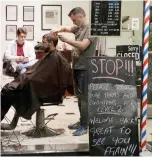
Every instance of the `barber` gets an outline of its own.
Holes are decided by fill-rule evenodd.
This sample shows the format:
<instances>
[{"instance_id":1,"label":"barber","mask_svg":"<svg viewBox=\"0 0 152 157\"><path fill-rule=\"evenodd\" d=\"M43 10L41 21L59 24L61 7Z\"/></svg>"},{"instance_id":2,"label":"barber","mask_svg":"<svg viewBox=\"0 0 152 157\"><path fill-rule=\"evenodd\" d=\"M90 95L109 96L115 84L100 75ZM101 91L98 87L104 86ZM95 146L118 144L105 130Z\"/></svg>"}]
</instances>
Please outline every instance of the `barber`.
<instances>
[{"instance_id":1,"label":"barber","mask_svg":"<svg viewBox=\"0 0 152 157\"><path fill-rule=\"evenodd\" d=\"M59 28L51 30L51 33L58 35L58 36L61 41L66 43L74 47L73 56L73 71L75 86L76 94L78 98L78 105L80 113L80 121L77 122L68 126L69 129L74 129L77 130L73 132L74 137L75 136L80 136L87 133L88 123L88 104L86 100L84 98L84 89L85 91L84 83L85 65L85 58L89 56L95 56L96 46L97 42L97 38L95 37L90 37L89 34L89 23L87 22L86 15L85 11L81 8L80 7L76 7L70 11L68 15L73 22L74 25L70 27L62 26ZM70 32L74 34L75 36L75 40L69 39L62 33L62 35L61 36L60 32Z\"/></svg>"}]
</instances>

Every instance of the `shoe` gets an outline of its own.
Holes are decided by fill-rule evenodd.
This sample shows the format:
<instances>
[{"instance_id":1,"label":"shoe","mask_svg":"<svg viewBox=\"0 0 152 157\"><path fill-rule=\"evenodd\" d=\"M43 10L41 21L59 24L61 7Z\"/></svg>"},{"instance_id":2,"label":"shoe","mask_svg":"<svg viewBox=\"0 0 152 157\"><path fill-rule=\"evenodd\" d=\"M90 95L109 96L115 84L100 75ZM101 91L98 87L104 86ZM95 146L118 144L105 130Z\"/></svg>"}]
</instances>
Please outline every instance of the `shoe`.
<instances>
[{"instance_id":1,"label":"shoe","mask_svg":"<svg viewBox=\"0 0 152 157\"><path fill-rule=\"evenodd\" d=\"M87 134L87 129L82 126L74 132L72 133L74 137L75 136L80 136L86 134Z\"/></svg>"},{"instance_id":2,"label":"shoe","mask_svg":"<svg viewBox=\"0 0 152 157\"><path fill-rule=\"evenodd\" d=\"M72 124L68 126L68 128L73 130L74 129L79 129L80 127L80 122L76 122L75 124Z\"/></svg>"},{"instance_id":3,"label":"shoe","mask_svg":"<svg viewBox=\"0 0 152 157\"><path fill-rule=\"evenodd\" d=\"M9 69L12 73L15 73L17 71L17 67L16 63L12 63Z\"/></svg>"}]
</instances>

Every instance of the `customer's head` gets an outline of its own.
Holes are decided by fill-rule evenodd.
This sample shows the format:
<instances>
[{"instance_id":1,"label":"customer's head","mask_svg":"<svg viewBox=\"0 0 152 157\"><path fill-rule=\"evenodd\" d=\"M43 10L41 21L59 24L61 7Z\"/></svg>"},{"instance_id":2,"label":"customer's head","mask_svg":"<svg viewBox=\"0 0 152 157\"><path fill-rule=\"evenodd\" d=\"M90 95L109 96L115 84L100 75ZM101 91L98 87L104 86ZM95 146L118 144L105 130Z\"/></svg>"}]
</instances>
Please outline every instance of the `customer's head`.
<instances>
[{"instance_id":1,"label":"customer's head","mask_svg":"<svg viewBox=\"0 0 152 157\"><path fill-rule=\"evenodd\" d=\"M71 19L73 21L73 25L74 24L78 26L82 26L85 22L86 13L85 12L81 7L78 7L74 8L70 11L68 15Z\"/></svg>"},{"instance_id":2,"label":"customer's head","mask_svg":"<svg viewBox=\"0 0 152 157\"><path fill-rule=\"evenodd\" d=\"M34 47L35 51L37 60L38 59L39 59L43 57L45 53L47 53L45 50L44 46L43 46L42 42L40 42Z\"/></svg>"},{"instance_id":3,"label":"customer's head","mask_svg":"<svg viewBox=\"0 0 152 157\"><path fill-rule=\"evenodd\" d=\"M34 48L36 52L44 52L45 50L45 49L42 43L38 43Z\"/></svg>"},{"instance_id":4,"label":"customer's head","mask_svg":"<svg viewBox=\"0 0 152 157\"><path fill-rule=\"evenodd\" d=\"M55 36L49 33L47 34L46 34L42 37L42 41L43 45L46 49L47 50L51 50L55 49L58 43L58 38Z\"/></svg>"},{"instance_id":5,"label":"customer's head","mask_svg":"<svg viewBox=\"0 0 152 157\"><path fill-rule=\"evenodd\" d=\"M25 40L27 35L27 31L25 27L19 27L17 30L17 41L19 44L23 44Z\"/></svg>"}]
</instances>

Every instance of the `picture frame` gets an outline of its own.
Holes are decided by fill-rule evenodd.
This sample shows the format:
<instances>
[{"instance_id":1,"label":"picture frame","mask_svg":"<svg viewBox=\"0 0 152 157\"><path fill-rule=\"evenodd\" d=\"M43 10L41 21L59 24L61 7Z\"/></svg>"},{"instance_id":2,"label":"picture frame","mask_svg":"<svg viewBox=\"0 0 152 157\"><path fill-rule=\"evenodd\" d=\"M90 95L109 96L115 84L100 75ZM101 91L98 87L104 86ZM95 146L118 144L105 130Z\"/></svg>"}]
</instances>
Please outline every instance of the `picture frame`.
<instances>
[{"instance_id":1,"label":"picture frame","mask_svg":"<svg viewBox=\"0 0 152 157\"><path fill-rule=\"evenodd\" d=\"M34 6L23 6L23 21L28 22L33 22L34 20Z\"/></svg>"},{"instance_id":2,"label":"picture frame","mask_svg":"<svg viewBox=\"0 0 152 157\"><path fill-rule=\"evenodd\" d=\"M62 5L41 5L41 30L51 30L52 28L56 28L60 26L61 24L62 26Z\"/></svg>"},{"instance_id":3,"label":"picture frame","mask_svg":"<svg viewBox=\"0 0 152 157\"><path fill-rule=\"evenodd\" d=\"M17 25L6 25L6 40L15 40L17 36Z\"/></svg>"},{"instance_id":4,"label":"picture frame","mask_svg":"<svg viewBox=\"0 0 152 157\"><path fill-rule=\"evenodd\" d=\"M6 21L17 21L18 15L17 17L18 12L18 8L17 5L6 5Z\"/></svg>"},{"instance_id":5,"label":"picture frame","mask_svg":"<svg viewBox=\"0 0 152 157\"><path fill-rule=\"evenodd\" d=\"M23 25L23 28L24 26L27 30L27 35L26 40L34 40L34 25Z\"/></svg>"}]
</instances>

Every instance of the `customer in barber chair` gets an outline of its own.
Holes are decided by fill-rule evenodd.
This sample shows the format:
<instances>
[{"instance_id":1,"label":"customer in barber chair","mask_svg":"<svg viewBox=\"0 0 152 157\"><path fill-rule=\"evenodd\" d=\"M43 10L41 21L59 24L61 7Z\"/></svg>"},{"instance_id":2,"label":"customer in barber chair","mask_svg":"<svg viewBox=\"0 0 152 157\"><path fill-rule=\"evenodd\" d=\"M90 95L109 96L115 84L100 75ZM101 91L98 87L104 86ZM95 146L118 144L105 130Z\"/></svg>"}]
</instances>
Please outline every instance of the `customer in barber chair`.
<instances>
[{"instance_id":1,"label":"customer in barber chair","mask_svg":"<svg viewBox=\"0 0 152 157\"><path fill-rule=\"evenodd\" d=\"M69 93L73 94L72 77L72 73L70 65L66 59L56 50L56 46L58 42L58 38L50 34L48 34L44 36L43 41L43 45L47 51L48 53L43 57L34 65L28 70L23 74L18 77L13 81L7 84L2 88L1 95L1 121L3 120L6 114L12 105L14 107L16 111L16 112L12 121L10 124L7 124L1 123L1 129L4 130L11 130L15 128L17 124L19 117L22 117L28 120L30 120L32 116L40 107L42 103L49 102L53 103L54 102L59 102L59 105L62 101L62 97L63 97L67 89Z\"/></svg>"},{"instance_id":2,"label":"customer in barber chair","mask_svg":"<svg viewBox=\"0 0 152 157\"><path fill-rule=\"evenodd\" d=\"M42 42L38 42L38 44L34 47L36 55L36 58L39 59L43 57L45 54L46 56L46 53L43 46L42 47Z\"/></svg>"},{"instance_id":3,"label":"customer in barber chair","mask_svg":"<svg viewBox=\"0 0 152 157\"><path fill-rule=\"evenodd\" d=\"M27 68L33 65L37 62L35 53L34 48L34 46L29 42L25 40L28 32L27 31L25 27L19 27L17 31L17 39L13 40L14 41L9 42L6 48L4 55L4 59L3 69L5 69L5 71L6 75L15 76L21 74L25 72Z\"/></svg>"}]
</instances>

